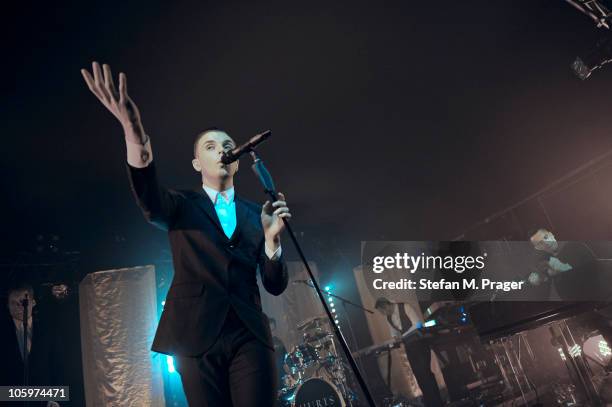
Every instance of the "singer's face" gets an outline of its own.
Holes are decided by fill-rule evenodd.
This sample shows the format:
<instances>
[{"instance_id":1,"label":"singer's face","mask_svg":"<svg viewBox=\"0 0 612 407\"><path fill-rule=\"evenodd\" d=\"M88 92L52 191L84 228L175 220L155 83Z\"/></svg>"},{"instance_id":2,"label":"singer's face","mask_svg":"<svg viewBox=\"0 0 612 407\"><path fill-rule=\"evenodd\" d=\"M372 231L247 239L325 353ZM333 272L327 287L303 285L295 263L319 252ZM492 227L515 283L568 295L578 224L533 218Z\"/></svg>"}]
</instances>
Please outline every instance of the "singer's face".
<instances>
[{"instance_id":1,"label":"singer's face","mask_svg":"<svg viewBox=\"0 0 612 407\"><path fill-rule=\"evenodd\" d=\"M22 301L25 297L27 293L28 296L28 314L31 319L32 312L35 302L32 297L32 293L25 289L22 290L14 290L10 292L8 300L8 305L9 311L12 317L22 322L23 318L23 308Z\"/></svg>"},{"instance_id":2,"label":"singer's face","mask_svg":"<svg viewBox=\"0 0 612 407\"><path fill-rule=\"evenodd\" d=\"M221 159L223 152L233 149L236 145L229 135L224 132L215 130L213 131L208 131L198 142L196 150L196 156L193 161L193 166L196 171L201 172L205 180L209 180L213 183L234 176L238 169L238 160L228 165L222 163Z\"/></svg>"},{"instance_id":3,"label":"singer's face","mask_svg":"<svg viewBox=\"0 0 612 407\"><path fill-rule=\"evenodd\" d=\"M553 253L558 248L558 244L553 233L549 231L544 229L540 229L530 239L532 244L537 250L541 250L546 252Z\"/></svg>"}]
</instances>

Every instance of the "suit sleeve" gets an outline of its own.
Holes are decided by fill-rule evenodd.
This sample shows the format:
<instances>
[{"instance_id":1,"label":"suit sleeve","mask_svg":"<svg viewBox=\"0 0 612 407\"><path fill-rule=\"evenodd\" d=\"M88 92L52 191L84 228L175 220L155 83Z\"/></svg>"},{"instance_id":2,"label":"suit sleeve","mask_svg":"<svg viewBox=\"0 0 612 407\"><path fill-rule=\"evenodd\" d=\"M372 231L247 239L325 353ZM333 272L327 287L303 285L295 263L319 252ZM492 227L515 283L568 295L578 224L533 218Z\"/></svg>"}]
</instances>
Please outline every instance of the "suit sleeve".
<instances>
[{"instance_id":1,"label":"suit sleeve","mask_svg":"<svg viewBox=\"0 0 612 407\"><path fill-rule=\"evenodd\" d=\"M288 273L286 264L283 258L282 253L278 258L270 259L265 252L265 244L263 238L260 247L259 265L262 283L266 290L271 294L277 296L284 292L288 284Z\"/></svg>"},{"instance_id":2,"label":"suit sleeve","mask_svg":"<svg viewBox=\"0 0 612 407\"><path fill-rule=\"evenodd\" d=\"M146 167L140 168L134 167L128 163L127 168L130 186L138 205L141 209L146 220L159 228L163 230L168 230L170 226L174 221L180 204L180 197L176 192L168 190L159 185L154 162L150 162Z\"/></svg>"}]
</instances>

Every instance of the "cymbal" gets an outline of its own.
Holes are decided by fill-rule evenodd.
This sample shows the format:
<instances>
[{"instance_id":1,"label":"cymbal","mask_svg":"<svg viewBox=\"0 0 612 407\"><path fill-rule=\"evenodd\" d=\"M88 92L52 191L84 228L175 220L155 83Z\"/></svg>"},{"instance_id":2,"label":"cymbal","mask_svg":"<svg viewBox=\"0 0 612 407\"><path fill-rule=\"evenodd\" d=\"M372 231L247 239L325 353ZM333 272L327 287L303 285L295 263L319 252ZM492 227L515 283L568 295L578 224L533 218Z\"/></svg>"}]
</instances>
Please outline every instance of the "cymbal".
<instances>
[{"instance_id":1,"label":"cymbal","mask_svg":"<svg viewBox=\"0 0 612 407\"><path fill-rule=\"evenodd\" d=\"M320 327L323 324L327 322L327 316L325 315L318 315L304 320L297 325L297 330L301 331L302 330L316 328Z\"/></svg>"},{"instance_id":2,"label":"cymbal","mask_svg":"<svg viewBox=\"0 0 612 407\"><path fill-rule=\"evenodd\" d=\"M304 336L304 340L305 342L318 341L325 338L333 336L334 335L330 332L324 331L320 332L310 333L305 333Z\"/></svg>"}]
</instances>

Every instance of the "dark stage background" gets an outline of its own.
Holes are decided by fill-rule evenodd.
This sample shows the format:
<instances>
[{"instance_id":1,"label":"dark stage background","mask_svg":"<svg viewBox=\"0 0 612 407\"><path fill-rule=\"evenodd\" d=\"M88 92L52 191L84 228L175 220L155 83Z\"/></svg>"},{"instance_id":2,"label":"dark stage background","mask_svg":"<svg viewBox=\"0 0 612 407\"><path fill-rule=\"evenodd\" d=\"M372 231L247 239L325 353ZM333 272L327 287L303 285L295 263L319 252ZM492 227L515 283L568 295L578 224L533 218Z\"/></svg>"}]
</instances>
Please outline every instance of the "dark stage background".
<instances>
[{"instance_id":1,"label":"dark stage background","mask_svg":"<svg viewBox=\"0 0 612 407\"><path fill-rule=\"evenodd\" d=\"M260 150L280 190L287 196L299 234L309 258L317 263L323 282L335 281L338 294L357 299L351 271L358 264L361 240L446 240L461 236L477 239L523 239L527 228L552 222L558 239L610 239L610 167L597 172L596 184L579 183L576 190L544 196L548 219L541 212L541 202L532 200L500 223L470 228L497 211L514 204L612 147L612 69L602 69L583 82L569 68L576 56L587 54L604 31L561 0L456 1L420 2L405 1L353 2L149 2L13 3L2 12L2 159L0 166L4 234L1 247L3 283L9 274L25 272L73 281L95 270L153 263L167 275L170 256L165 234L145 223L128 189L125 165L125 149L120 126L87 89L79 71L94 60L110 64L115 74L127 72L129 92L140 108L163 182L170 186L199 188L200 178L191 167L193 137L210 125L224 128L239 142L269 127L275 135ZM237 192L257 202L265 199L245 159L236 181ZM284 244L289 258L295 258L288 241Z\"/></svg>"}]
</instances>

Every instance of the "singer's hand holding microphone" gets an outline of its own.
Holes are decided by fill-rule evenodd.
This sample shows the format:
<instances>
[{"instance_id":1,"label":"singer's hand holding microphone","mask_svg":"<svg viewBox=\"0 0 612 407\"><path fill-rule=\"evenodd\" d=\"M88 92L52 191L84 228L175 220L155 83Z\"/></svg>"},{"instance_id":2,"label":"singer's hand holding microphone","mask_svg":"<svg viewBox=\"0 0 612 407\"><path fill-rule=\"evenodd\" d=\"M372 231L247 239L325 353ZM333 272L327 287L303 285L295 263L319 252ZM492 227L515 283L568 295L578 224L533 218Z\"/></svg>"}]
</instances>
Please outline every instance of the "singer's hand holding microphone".
<instances>
[{"instance_id":1,"label":"singer's hand holding microphone","mask_svg":"<svg viewBox=\"0 0 612 407\"><path fill-rule=\"evenodd\" d=\"M285 229L285 225L282 219L290 219L291 215L284 196L280 191L278 195L279 200L272 203L270 201L266 201L262 208L261 219L267 246L274 251L280 244L280 234Z\"/></svg>"}]
</instances>

